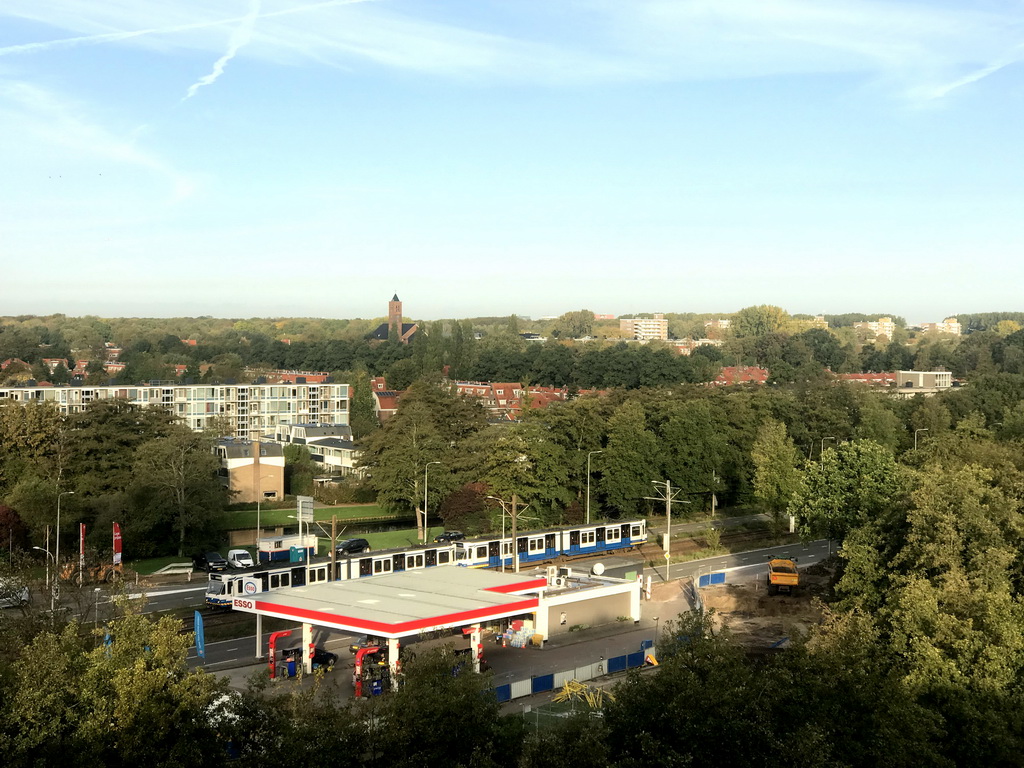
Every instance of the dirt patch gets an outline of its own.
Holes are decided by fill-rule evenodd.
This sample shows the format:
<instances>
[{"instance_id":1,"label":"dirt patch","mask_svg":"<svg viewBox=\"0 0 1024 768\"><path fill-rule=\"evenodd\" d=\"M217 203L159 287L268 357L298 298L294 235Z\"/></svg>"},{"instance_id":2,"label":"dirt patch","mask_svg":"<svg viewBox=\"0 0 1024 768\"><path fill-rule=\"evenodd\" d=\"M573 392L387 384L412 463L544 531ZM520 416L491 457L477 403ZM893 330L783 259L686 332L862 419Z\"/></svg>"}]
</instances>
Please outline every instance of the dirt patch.
<instances>
[{"instance_id":1,"label":"dirt patch","mask_svg":"<svg viewBox=\"0 0 1024 768\"><path fill-rule=\"evenodd\" d=\"M823 569L817 573L801 572L801 588L794 594L768 595L764 584L759 583L721 586L702 589L701 593L706 607L715 609L718 627L725 627L739 643L752 648L766 648L803 633L820 620L821 614L814 598L826 589L831 573Z\"/></svg>"}]
</instances>

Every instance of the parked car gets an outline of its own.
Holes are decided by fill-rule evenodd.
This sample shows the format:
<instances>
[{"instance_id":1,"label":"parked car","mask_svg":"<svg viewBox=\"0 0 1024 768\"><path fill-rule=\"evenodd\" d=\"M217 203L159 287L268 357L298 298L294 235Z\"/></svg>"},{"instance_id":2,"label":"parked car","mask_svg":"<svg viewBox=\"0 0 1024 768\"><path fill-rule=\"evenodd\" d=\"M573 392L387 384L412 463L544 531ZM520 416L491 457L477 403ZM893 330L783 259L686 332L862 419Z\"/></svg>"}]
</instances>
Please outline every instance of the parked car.
<instances>
[{"instance_id":1,"label":"parked car","mask_svg":"<svg viewBox=\"0 0 1024 768\"><path fill-rule=\"evenodd\" d=\"M19 607L29 602L29 592L28 587L13 581L4 580L0 580L0 608Z\"/></svg>"},{"instance_id":2,"label":"parked car","mask_svg":"<svg viewBox=\"0 0 1024 768\"><path fill-rule=\"evenodd\" d=\"M217 552L208 552L204 554L195 555L193 558L193 566L198 569L205 570L212 572L226 570L229 566L228 561L221 555Z\"/></svg>"},{"instance_id":3,"label":"parked car","mask_svg":"<svg viewBox=\"0 0 1024 768\"><path fill-rule=\"evenodd\" d=\"M343 540L338 542L335 548L338 556L344 556L366 552L371 550L369 543L365 538L353 538Z\"/></svg>"},{"instance_id":4,"label":"parked car","mask_svg":"<svg viewBox=\"0 0 1024 768\"><path fill-rule=\"evenodd\" d=\"M326 667L327 671L331 671L338 661L338 655L323 648L315 647L313 653L313 662L314 668L318 666ZM281 651L281 655L284 660L294 659L298 662L302 662L303 648L297 648L285 649Z\"/></svg>"},{"instance_id":5,"label":"parked car","mask_svg":"<svg viewBox=\"0 0 1024 768\"><path fill-rule=\"evenodd\" d=\"M386 647L387 641L374 636L363 635L356 638L349 646L350 653L355 654L361 649L367 647L378 647L382 646Z\"/></svg>"},{"instance_id":6,"label":"parked car","mask_svg":"<svg viewBox=\"0 0 1024 768\"><path fill-rule=\"evenodd\" d=\"M228 551L227 561L230 566L237 569L252 568L255 564L252 556L247 550L241 549L233 549Z\"/></svg>"},{"instance_id":7,"label":"parked car","mask_svg":"<svg viewBox=\"0 0 1024 768\"><path fill-rule=\"evenodd\" d=\"M449 543L465 539L465 535L459 531L451 530L453 531L445 531L433 538L434 543Z\"/></svg>"}]
</instances>

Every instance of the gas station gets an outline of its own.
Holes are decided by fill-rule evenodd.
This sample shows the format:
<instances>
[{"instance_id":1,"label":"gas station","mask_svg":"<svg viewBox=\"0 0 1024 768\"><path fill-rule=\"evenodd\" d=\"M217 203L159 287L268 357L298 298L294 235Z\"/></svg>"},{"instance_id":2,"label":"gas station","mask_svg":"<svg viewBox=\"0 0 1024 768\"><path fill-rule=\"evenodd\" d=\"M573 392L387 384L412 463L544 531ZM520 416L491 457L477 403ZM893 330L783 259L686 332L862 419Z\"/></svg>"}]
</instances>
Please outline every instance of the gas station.
<instances>
[{"instance_id":1,"label":"gas station","mask_svg":"<svg viewBox=\"0 0 1024 768\"><path fill-rule=\"evenodd\" d=\"M460 629L469 637L473 670L480 672L483 626L530 615L539 636L545 640L551 631L566 631L566 611L575 610L579 616L598 617L613 621L623 616L639 622L641 585L635 580L566 576L568 569L549 568L531 573L510 573L454 566L406 571L355 580L316 583L301 587L264 592L256 579L244 581L243 594L233 599L233 610L256 614L256 655L261 657L262 617L273 617L302 623L303 672L313 672L313 628L320 627L377 637L386 643L386 657L393 686L399 669L399 650L402 639L440 631Z\"/></svg>"}]
</instances>

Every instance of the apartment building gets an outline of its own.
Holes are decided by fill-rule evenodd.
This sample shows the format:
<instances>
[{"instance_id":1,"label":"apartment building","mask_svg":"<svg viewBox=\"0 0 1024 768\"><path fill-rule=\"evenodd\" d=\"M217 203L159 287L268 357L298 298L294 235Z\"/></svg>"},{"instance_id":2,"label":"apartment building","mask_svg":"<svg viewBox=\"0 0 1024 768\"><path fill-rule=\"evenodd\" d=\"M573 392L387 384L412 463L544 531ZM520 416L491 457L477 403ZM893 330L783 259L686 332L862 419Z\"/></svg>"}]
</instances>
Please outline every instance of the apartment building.
<instances>
[{"instance_id":1,"label":"apartment building","mask_svg":"<svg viewBox=\"0 0 1024 768\"><path fill-rule=\"evenodd\" d=\"M106 386L16 387L0 388L0 402L51 402L64 414L76 413L91 403L99 400L121 398L138 405L164 407L193 430L201 431L212 425L215 420L228 419L234 438L251 439L273 432L279 424L306 423L349 424L349 385L320 383L292 384L250 384L192 385L167 382L154 382L147 385L129 386L120 385Z\"/></svg>"},{"instance_id":2,"label":"apartment building","mask_svg":"<svg viewBox=\"0 0 1024 768\"><path fill-rule=\"evenodd\" d=\"M883 336L890 340L894 337L896 326L891 317L880 317L877 321L856 322L852 325L856 329L868 330L874 337Z\"/></svg>"},{"instance_id":3,"label":"apartment building","mask_svg":"<svg viewBox=\"0 0 1024 768\"><path fill-rule=\"evenodd\" d=\"M359 454L353 443L351 427L347 424L281 424L276 428L272 439L281 445L302 445L308 450L313 461L317 463L323 473L331 476L363 475L363 470L357 467Z\"/></svg>"},{"instance_id":4,"label":"apartment building","mask_svg":"<svg viewBox=\"0 0 1024 768\"><path fill-rule=\"evenodd\" d=\"M947 317L940 323L923 323L919 326L923 332L934 332L958 336L961 336L961 325L956 317Z\"/></svg>"},{"instance_id":5,"label":"apartment building","mask_svg":"<svg viewBox=\"0 0 1024 768\"><path fill-rule=\"evenodd\" d=\"M917 394L930 395L953 387L952 375L950 371L898 371L896 375L897 393L900 397L909 398Z\"/></svg>"},{"instance_id":6,"label":"apartment building","mask_svg":"<svg viewBox=\"0 0 1024 768\"><path fill-rule=\"evenodd\" d=\"M620 318L620 330L629 335L634 339L643 341L668 339L668 322L664 317L664 313L656 313L650 318Z\"/></svg>"}]
</instances>

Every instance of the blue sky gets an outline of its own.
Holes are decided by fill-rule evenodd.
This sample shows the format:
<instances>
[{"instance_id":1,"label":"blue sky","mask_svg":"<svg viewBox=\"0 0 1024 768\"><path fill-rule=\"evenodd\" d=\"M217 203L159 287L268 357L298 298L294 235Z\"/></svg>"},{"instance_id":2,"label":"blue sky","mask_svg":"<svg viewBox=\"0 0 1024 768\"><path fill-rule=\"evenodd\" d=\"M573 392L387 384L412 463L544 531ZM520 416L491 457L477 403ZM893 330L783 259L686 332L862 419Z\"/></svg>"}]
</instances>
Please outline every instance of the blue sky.
<instances>
[{"instance_id":1,"label":"blue sky","mask_svg":"<svg viewBox=\"0 0 1024 768\"><path fill-rule=\"evenodd\" d=\"M348 0L312 2L276 0L2 0L0 21L0 314L287 316L375 317L397 290L409 316L424 319L517 313L537 317L585 307L598 312L725 312L771 302L794 312L887 311L918 323L958 312L1020 310L1024 277L1024 2L805 0Z\"/></svg>"}]
</instances>

